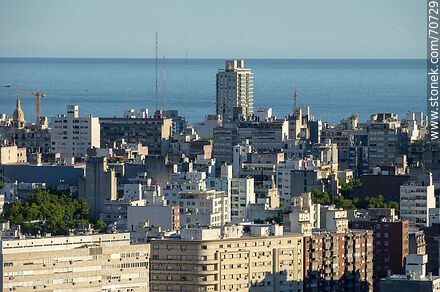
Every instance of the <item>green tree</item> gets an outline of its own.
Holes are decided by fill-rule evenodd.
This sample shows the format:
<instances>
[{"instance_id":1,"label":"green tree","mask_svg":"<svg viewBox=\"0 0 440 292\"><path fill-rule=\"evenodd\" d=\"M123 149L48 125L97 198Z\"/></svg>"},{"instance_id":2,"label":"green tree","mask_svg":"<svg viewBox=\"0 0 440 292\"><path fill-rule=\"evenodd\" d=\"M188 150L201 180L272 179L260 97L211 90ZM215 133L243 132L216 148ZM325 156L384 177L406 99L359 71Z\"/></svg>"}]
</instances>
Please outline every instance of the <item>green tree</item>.
<instances>
[{"instance_id":1,"label":"green tree","mask_svg":"<svg viewBox=\"0 0 440 292\"><path fill-rule=\"evenodd\" d=\"M52 190L45 191L39 190L30 195L28 199L23 203L16 201L10 204L2 220L3 222L8 221L15 225L21 225L23 232L28 232L34 234L39 231L43 231L50 232L54 234L67 234L69 230L77 226L76 220L85 219L89 211L89 204L84 200L78 200L58 191ZM29 224L30 221L40 221L37 223Z\"/></svg>"},{"instance_id":2,"label":"green tree","mask_svg":"<svg viewBox=\"0 0 440 292\"><path fill-rule=\"evenodd\" d=\"M312 198L312 202L316 204L326 205L331 204L331 199L330 195L326 192L324 192L317 190L312 190L311 193Z\"/></svg>"},{"instance_id":3,"label":"green tree","mask_svg":"<svg viewBox=\"0 0 440 292\"><path fill-rule=\"evenodd\" d=\"M341 195L345 198L353 198L353 189L362 185L362 183L360 179L357 180L353 179L353 178L348 181L348 183L342 182L341 178L339 177L340 190L339 191L340 195Z\"/></svg>"},{"instance_id":4,"label":"green tree","mask_svg":"<svg viewBox=\"0 0 440 292\"><path fill-rule=\"evenodd\" d=\"M107 226L104 221L98 220L94 225L94 229L97 230L99 230L99 232L105 232Z\"/></svg>"}]
</instances>

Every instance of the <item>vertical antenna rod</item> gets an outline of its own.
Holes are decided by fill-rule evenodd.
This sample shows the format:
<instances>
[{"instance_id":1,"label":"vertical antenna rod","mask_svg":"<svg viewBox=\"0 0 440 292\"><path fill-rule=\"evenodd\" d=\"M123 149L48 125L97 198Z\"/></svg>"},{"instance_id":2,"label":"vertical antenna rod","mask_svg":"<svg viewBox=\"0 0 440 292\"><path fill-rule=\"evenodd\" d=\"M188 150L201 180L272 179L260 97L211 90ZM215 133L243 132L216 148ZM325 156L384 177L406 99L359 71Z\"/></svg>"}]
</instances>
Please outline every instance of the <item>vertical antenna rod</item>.
<instances>
[{"instance_id":1,"label":"vertical antenna rod","mask_svg":"<svg viewBox=\"0 0 440 292\"><path fill-rule=\"evenodd\" d=\"M165 83L166 79L165 62L165 54L163 57L163 116L165 113Z\"/></svg>"},{"instance_id":2,"label":"vertical antenna rod","mask_svg":"<svg viewBox=\"0 0 440 292\"><path fill-rule=\"evenodd\" d=\"M156 68L155 73L155 85L156 109L156 113L158 109L158 34L156 31L155 38L155 64Z\"/></svg>"},{"instance_id":3,"label":"vertical antenna rod","mask_svg":"<svg viewBox=\"0 0 440 292\"><path fill-rule=\"evenodd\" d=\"M298 95L296 87L295 86L294 97L294 114L296 113L297 109L297 101Z\"/></svg>"},{"instance_id":4,"label":"vertical antenna rod","mask_svg":"<svg viewBox=\"0 0 440 292\"><path fill-rule=\"evenodd\" d=\"M188 85L188 52L186 52L185 55L185 86L184 90L185 96L185 119L188 124L188 121Z\"/></svg>"}]
</instances>

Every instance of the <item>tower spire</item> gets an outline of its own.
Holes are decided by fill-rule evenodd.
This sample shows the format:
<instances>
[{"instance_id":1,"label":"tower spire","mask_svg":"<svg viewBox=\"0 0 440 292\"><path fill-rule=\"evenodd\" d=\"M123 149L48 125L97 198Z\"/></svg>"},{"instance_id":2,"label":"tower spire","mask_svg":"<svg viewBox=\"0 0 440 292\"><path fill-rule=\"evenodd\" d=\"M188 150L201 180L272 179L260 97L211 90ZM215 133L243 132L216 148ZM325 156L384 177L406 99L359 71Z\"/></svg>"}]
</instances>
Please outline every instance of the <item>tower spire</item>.
<instances>
[{"instance_id":1,"label":"tower spire","mask_svg":"<svg viewBox=\"0 0 440 292\"><path fill-rule=\"evenodd\" d=\"M296 113L297 109L297 103L298 93L296 88L295 86L294 97L294 114Z\"/></svg>"},{"instance_id":2,"label":"tower spire","mask_svg":"<svg viewBox=\"0 0 440 292\"><path fill-rule=\"evenodd\" d=\"M16 108L13 113L13 121L16 123L23 123L25 122L24 118L24 114L21 108L21 105L19 97L17 97L16 106Z\"/></svg>"}]
</instances>

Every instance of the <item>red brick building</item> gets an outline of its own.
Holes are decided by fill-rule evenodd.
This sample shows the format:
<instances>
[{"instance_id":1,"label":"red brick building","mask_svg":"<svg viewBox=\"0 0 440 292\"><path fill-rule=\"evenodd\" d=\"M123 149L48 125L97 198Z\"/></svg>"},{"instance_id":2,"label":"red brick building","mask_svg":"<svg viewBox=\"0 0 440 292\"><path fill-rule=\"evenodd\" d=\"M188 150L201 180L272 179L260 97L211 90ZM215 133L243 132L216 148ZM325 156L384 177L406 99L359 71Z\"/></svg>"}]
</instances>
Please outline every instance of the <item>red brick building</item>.
<instances>
[{"instance_id":1,"label":"red brick building","mask_svg":"<svg viewBox=\"0 0 440 292\"><path fill-rule=\"evenodd\" d=\"M330 232L315 233L311 236L306 236L304 240L304 291L373 291L373 232L368 230L354 230L344 233L328 233Z\"/></svg>"},{"instance_id":2,"label":"red brick building","mask_svg":"<svg viewBox=\"0 0 440 292\"><path fill-rule=\"evenodd\" d=\"M391 270L393 274L405 274L405 258L409 253L409 241L408 237L409 233L409 228L408 221L396 221L390 222L359 220L349 221L349 228L360 229L365 229L373 231L374 268L373 277L375 291L379 291L379 287L380 279L387 276L387 271Z\"/></svg>"}]
</instances>

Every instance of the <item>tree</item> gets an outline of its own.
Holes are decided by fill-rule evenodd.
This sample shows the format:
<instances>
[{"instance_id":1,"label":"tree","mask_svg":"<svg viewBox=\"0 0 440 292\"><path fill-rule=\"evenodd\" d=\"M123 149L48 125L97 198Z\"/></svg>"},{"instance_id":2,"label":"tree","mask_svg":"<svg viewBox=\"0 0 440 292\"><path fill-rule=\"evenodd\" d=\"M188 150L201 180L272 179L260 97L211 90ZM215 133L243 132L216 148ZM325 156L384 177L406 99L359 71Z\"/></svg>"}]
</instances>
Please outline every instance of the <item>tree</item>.
<instances>
[{"instance_id":1,"label":"tree","mask_svg":"<svg viewBox=\"0 0 440 292\"><path fill-rule=\"evenodd\" d=\"M339 176L339 180L341 188L340 188L339 192L343 197L348 198L353 198L353 189L362 185L362 183L360 179L356 180L352 178L353 179L350 179L348 183L342 182L341 178Z\"/></svg>"},{"instance_id":2,"label":"tree","mask_svg":"<svg viewBox=\"0 0 440 292\"><path fill-rule=\"evenodd\" d=\"M311 193L312 198L312 202L316 204L327 205L331 203L331 199L330 195L326 192L324 192L317 190L312 190Z\"/></svg>"},{"instance_id":3,"label":"tree","mask_svg":"<svg viewBox=\"0 0 440 292\"><path fill-rule=\"evenodd\" d=\"M98 220L94 225L94 229L97 230L99 230L99 232L105 232L105 230L107 226L104 221Z\"/></svg>"},{"instance_id":4,"label":"tree","mask_svg":"<svg viewBox=\"0 0 440 292\"><path fill-rule=\"evenodd\" d=\"M352 199L350 198L346 198L342 195L333 197L333 203L336 207L345 209L346 210L359 209L382 208L394 208L398 214L399 210L399 203L393 201L386 203L384 199L383 195L372 197L367 196L361 200L357 197ZM332 203L330 195L327 193L316 190L312 190L312 199L313 203L317 204L328 205ZM353 185L357 185L357 182L353 180Z\"/></svg>"},{"instance_id":5,"label":"tree","mask_svg":"<svg viewBox=\"0 0 440 292\"><path fill-rule=\"evenodd\" d=\"M388 204L388 208L394 208L396 213L399 213L399 203L392 201L391 200Z\"/></svg>"},{"instance_id":6,"label":"tree","mask_svg":"<svg viewBox=\"0 0 440 292\"><path fill-rule=\"evenodd\" d=\"M27 232L34 234L40 230L52 233L57 235L62 234L64 235L77 226L76 220L85 219L89 211L89 205L84 199L79 200L72 198L61 192L53 190L39 190L30 195L28 199L23 203L16 201L9 205L8 209L1 220L4 222L9 221L15 225L21 225L23 232ZM28 223L31 221L40 221L37 223Z\"/></svg>"}]
</instances>

